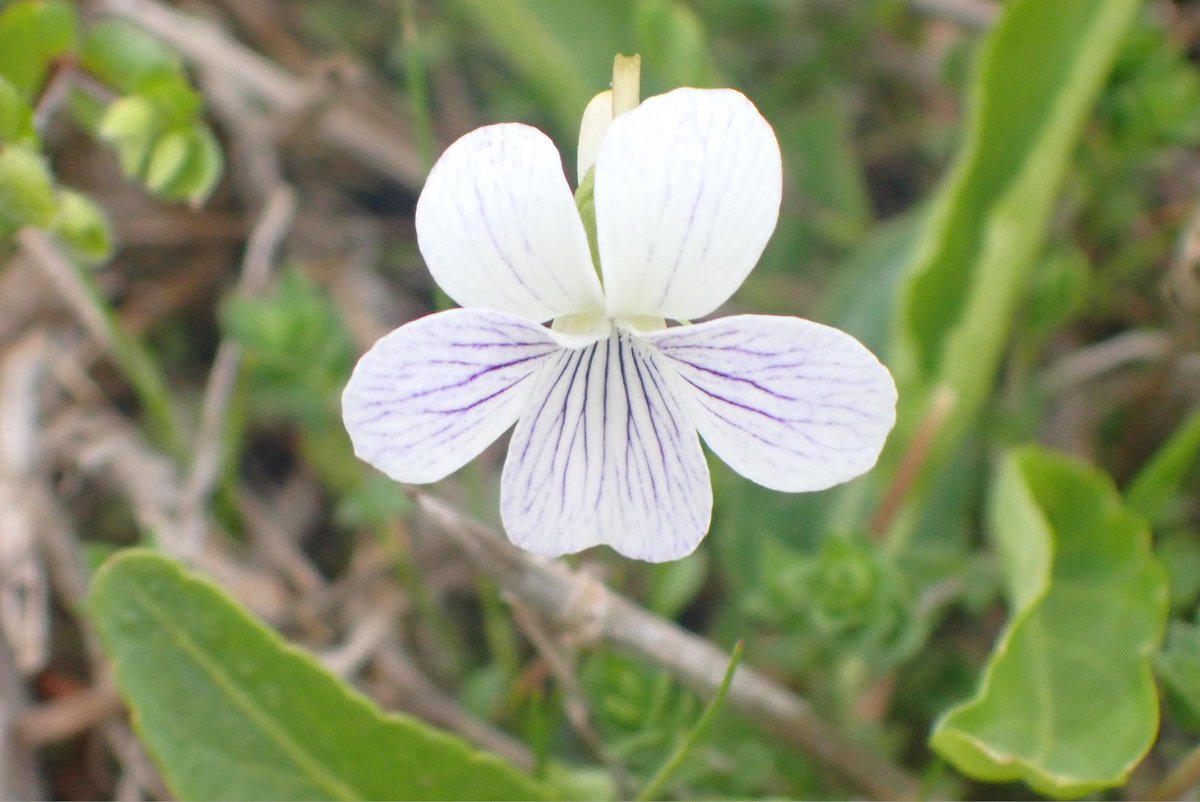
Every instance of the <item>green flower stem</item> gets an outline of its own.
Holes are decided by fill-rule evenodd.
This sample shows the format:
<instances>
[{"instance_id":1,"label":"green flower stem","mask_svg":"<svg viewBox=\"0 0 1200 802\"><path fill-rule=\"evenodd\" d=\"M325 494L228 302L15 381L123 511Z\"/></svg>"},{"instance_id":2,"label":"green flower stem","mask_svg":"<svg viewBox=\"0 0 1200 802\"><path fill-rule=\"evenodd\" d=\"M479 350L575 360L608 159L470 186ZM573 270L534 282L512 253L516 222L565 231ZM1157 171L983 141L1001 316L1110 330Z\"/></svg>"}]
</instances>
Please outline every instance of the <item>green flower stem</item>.
<instances>
[{"instance_id":1,"label":"green flower stem","mask_svg":"<svg viewBox=\"0 0 1200 802\"><path fill-rule=\"evenodd\" d=\"M594 201L594 168L592 168L582 180L574 195L576 204L582 220L588 240L593 265L603 283L603 277L600 267L600 254L599 254Z\"/></svg>"},{"instance_id":2,"label":"green flower stem","mask_svg":"<svg viewBox=\"0 0 1200 802\"><path fill-rule=\"evenodd\" d=\"M659 796L672 775L680 768L685 760L706 735L724 702L744 650L744 642L738 641L733 649L728 667L722 681L713 698L695 725L680 743L671 755L636 797L639 802L646 802Z\"/></svg>"}]
</instances>

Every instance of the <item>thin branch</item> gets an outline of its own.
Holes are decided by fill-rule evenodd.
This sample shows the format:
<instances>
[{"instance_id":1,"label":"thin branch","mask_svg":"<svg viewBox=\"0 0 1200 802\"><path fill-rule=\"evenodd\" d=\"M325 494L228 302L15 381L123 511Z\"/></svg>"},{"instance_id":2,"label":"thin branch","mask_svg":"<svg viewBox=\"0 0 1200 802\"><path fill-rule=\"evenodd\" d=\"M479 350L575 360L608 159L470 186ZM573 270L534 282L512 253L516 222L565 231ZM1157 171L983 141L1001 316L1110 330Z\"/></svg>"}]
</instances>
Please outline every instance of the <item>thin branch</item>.
<instances>
[{"instance_id":1,"label":"thin branch","mask_svg":"<svg viewBox=\"0 0 1200 802\"><path fill-rule=\"evenodd\" d=\"M533 772L536 763L533 753L527 746L488 724L471 716L457 702L439 689L403 655L398 647L379 651L374 663L383 676L404 693L404 707L417 716L433 724L455 732L472 742L502 757L527 772Z\"/></svg>"},{"instance_id":2,"label":"thin branch","mask_svg":"<svg viewBox=\"0 0 1200 802\"><path fill-rule=\"evenodd\" d=\"M519 550L500 535L432 495L412 493L423 515L462 548L480 571L491 576L501 587L544 615L568 627L594 627L607 642L674 675L677 680L710 699L719 689L729 664L729 656L713 644L640 607L592 579L570 570L565 564L540 558ZM728 698L728 706L791 745L798 747L857 789L877 799L914 799L919 793L919 781L897 765L851 741L813 709L809 702L748 666L741 667L733 681ZM583 607L578 600L589 596L593 601Z\"/></svg>"},{"instance_id":3,"label":"thin branch","mask_svg":"<svg viewBox=\"0 0 1200 802\"><path fill-rule=\"evenodd\" d=\"M400 593L393 590L379 599L372 599L372 608L354 621L343 641L333 648L318 655L325 668L343 678L351 677L376 655L388 641L401 615L407 607L407 601Z\"/></svg>"}]
</instances>

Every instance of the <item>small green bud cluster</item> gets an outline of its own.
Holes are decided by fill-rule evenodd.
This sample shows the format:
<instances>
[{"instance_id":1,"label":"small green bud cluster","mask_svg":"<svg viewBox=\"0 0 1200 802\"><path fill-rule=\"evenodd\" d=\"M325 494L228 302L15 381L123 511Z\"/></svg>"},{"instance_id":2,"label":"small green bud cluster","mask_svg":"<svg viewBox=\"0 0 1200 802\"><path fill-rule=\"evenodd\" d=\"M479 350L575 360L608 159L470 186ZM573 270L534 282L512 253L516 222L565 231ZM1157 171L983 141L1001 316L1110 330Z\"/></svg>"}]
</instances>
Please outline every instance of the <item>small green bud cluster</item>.
<instances>
[{"instance_id":1,"label":"small green bud cluster","mask_svg":"<svg viewBox=\"0 0 1200 802\"><path fill-rule=\"evenodd\" d=\"M214 134L203 121L201 97L189 84L179 60L166 48L133 26L114 20L100 22L81 33L77 7L66 0L17 0L0 10L0 242L25 226L52 230L77 258L90 263L104 260L112 250L109 224L100 209L83 194L60 187L38 132L63 99L76 121L115 147L123 171L160 197L200 205L216 187L223 169L223 156ZM113 102L99 100L110 90L118 95ZM98 83L106 88L98 94L84 89Z\"/></svg>"}]
</instances>

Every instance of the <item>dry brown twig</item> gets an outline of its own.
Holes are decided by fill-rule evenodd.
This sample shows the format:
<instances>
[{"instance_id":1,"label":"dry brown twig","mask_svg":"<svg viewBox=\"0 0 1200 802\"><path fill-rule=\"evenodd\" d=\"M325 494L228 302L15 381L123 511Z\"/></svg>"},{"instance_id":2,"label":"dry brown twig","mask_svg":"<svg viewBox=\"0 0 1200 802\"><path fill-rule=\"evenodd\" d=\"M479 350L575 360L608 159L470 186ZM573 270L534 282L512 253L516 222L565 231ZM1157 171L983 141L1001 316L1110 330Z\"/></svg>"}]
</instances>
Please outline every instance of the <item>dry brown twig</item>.
<instances>
[{"instance_id":1,"label":"dry brown twig","mask_svg":"<svg viewBox=\"0 0 1200 802\"><path fill-rule=\"evenodd\" d=\"M35 482L36 440L39 416L39 392L47 363L45 339L34 333L10 348L0 363L0 638L6 639L13 652L18 667L26 676L42 668L49 656L49 590L37 543L37 511L30 491Z\"/></svg>"},{"instance_id":2,"label":"dry brown twig","mask_svg":"<svg viewBox=\"0 0 1200 802\"><path fill-rule=\"evenodd\" d=\"M28 700L24 684L24 678L17 666L15 658L4 639L0 637L0 799L48 799L40 779L34 750L20 738L12 736L17 730L19 718L27 711Z\"/></svg>"},{"instance_id":3,"label":"dry brown twig","mask_svg":"<svg viewBox=\"0 0 1200 802\"><path fill-rule=\"evenodd\" d=\"M31 746L19 737L14 737L20 718L28 710L29 700L25 693L24 677L17 667L17 661L4 639L0 639L0 799L5 800L44 800L47 796L37 772L37 759Z\"/></svg>"},{"instance_id":4,"label":"dry brown twig","mask_svg":"<svg viewBox=\"0 0 1200 802\"><path fill-rule=\"evenodd\" d=\"M585 580L561 563L539 558L518 549L501 536L437 498L424 493L413 492L419 510L441 532L455 541L481 572L490 576L503 588L546 617L562 624L591 619L607 642L672 673L676 679L705 696L711 696L721 684L730 657L714 645L645 610L590 578ZM726 704L786 742L800 748L853 787L878 799L914 799L920 793L918 780L893 763L849 740L834 726L819 716L807 701L743 663L730 688ZM587 584L592 595L604 595L591 613L572 608L572 601L580 597L580 583Z\"/></svg>"},{"instance_id":5,"label":"dry brown twig","mask_svg":"<svg viewBox=\"0 0 1200 802\"><path fill-rule=\"evenodd\" d=\"M393 586L386 592L374 596L364 603L362 612L351 624L345 638L337 646L322 653L318 656L326 668L341 677L349 677L356 673L378 653L388 641L400 617L408 607L407 599Z\"/></svg>"}]
</instances>

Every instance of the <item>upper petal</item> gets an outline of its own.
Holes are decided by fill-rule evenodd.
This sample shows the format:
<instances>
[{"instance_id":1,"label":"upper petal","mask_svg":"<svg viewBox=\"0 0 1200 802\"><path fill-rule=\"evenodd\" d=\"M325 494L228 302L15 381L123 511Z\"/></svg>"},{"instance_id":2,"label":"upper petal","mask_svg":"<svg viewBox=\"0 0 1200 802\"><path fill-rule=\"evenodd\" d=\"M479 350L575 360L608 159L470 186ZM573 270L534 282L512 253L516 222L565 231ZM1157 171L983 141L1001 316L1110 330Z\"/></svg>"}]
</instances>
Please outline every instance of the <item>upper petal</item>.
<instances>
[{"instance_id":1,"label":"upper petal","mask_svg":"<svg viewBox=\"0 0 1200 802\"><path fill-rule=\"evenodd\" d=\"M528 411L521 417L512 438L502 477L502 518L509 537L522 548L554 557L604 543L629 557L657 562L681 558L694 550L708 529L712 500L708 470L694 426L665 373L659 356L627 333L614 331L611 336L587 347L558 352L541 369Z\"/></svg>"},{"instance_id":2,"label":"upper petal","mask_svg":"<svg viewBox=\"0 0 1200 802\"><path fill-rule=\"evenodd\" d=\"M550 139L531 126L511 123L487 126L468 133L449 147L434 165L416 206L416 230L419 247L436 281L448 295L463 307L482 307L510 312L539 322L568 313L595 313L603 310L601 290L591 258L585 230L563 172L559 154Z\"/></svg>"},{"instance_id":3,"label":"upper petal","mask_svg":"<svg viewBox=\"0 0 1200 802\"><path fill-rule=\"evenodd\" d=\"M516 316L490 310L456 309L420 318L384 336L360 359L342 396L343 419L357 455L399 482L421 483L439 480L470 461L514 423L529 398L534 373L561 349L547 329Z\"/></svg>"},{"instance_id":4,"label":"upper petal","mask_svg":"<svg viewBox=\"0 0 1200 802\"><path fill-rule=\"evenodd\" d=\"M867 348L842 331L799 318L744 315L665 330L645 337L676 370L702 437L714 452L740 474L764 486L781 491L820 490L845 481L869 470L875 463L895 420L896 390L890 373Z\"/></svg>"},{"instance_id":5,"label":"upper petal","mask_svg":"<svg viewBox=\"0 0 1200 802\"><path fill-rule=\"evenodd\" d=\"M745 96L730 89L707 90L684 88L651 98L612 121L601 145L595 168L595 202L598 244L608 310L612 317L646 315L688 320L711 313L735 291L756 263L776 224L781 197L782 173L779 146L771 128Z\"/></svg>"}]
</instances>

